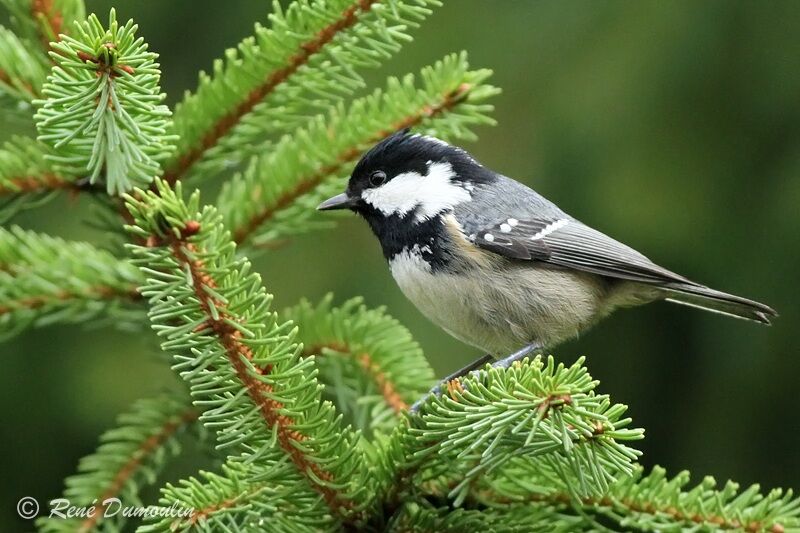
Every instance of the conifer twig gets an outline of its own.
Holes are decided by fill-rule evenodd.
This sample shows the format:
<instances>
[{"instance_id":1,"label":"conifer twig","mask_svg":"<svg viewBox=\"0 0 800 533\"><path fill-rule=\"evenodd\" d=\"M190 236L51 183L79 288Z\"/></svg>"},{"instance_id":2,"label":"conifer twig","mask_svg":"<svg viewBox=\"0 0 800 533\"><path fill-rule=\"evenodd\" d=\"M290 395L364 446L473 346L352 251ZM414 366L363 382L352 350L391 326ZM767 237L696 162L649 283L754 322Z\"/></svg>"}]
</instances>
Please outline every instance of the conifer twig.
<instances>
[{"instance_id":1,"label":"conifer twig","mask_svg":"<svg viewBox=\"0 0 800 533\"><path fill-rule=\"evenodd\" d=\"M385 89L355 100L346 108L339 106L331 110L327 116L319 116L283 139L270 151L252 160L248 168L223 186L218 203L237 242L262 246L269 241L304 231L322 222L316 220L314 207L330 190L342 191L343 179L360 155L377 141L399 129L416 126L426 133L435 133L444 138L472 138L471 127L492 122L487 114L493 107L483 102L498 91L484 82L491 72L484 70L470 70L465 54L452 54L422 70L418 84L410 74L401 80L390 78Z\"/></svg>"},{"instance_id":2,"label":"conifer twig","mask_svg":"<svg viewBox=\"0 0 800 533\"><path fill-rule=\"evenodd\" d=\"M272 385L256 379L249 371L248 367L254 364L254 355L251 348L241 342L242 333L240 329L230 323L238 321L236 317L229 314L225 303L212 297L218 288L217 282L207 271L204 262L199 257L208 252L197 248L194 244L178 238L167 243L180 267L188 269L198 301L207 314L205 326L213 331L226 351L230 362L236 374L257 406L267 426L276 428L279 444L290 457L301 473L310 473L309 478L313 485L318 488L328 504L334 509L340 506L351 507L353 503L346 501L339 501L339 494L327 486L334 480L332 474L317 464L309 461L300 450L307 436L292 427L296 425L296 421L280 412L284 409L283 403L269 397L275 390ZM254 366L260 375L269 374L272 370L271 364L262 367ZM187 228L193 228L192 221L187 221Z\"/></svg>"},{"instance_id":3,"label":"conifer twig","mask_svg":"<svg viewBox=\"0 0 800 533\"><path fill-rule=\"evenodd\" d=\"M207 424L211 417L223 417L237 429L234 433L217 428L220 439L241 441L242 422L225 410L248 411L248 434L260 436L259 456L276 447L291 462L302 479L320 495L334 516L358 522L370 500L357 496L367 490L355 480L341 478L345 471L350 475L362 467L358 451L352 448L356 436L334 419L331 406L320 403L319 391L312 374L307 374L297 348L286 331L288 324L276 325L274 314L267 313L266 296L256 277L244 274L249 267L240 261L234 262L230 255L234 248L215 211L209 208L197 214L198 197L194 194L187 206L180 198L180 182L174 192L159 178L157 191L140 191L126 198L137 225L129 229L136 235L147 237L147 245L132 248L145 258L145 271L150 279L143 292L153 303L151 315L164 333L175 331L176 338L164 344L165 348L202 344L215 362L213 371L204 363L205 375L189 369L184 373L203 394L208 394L207 380L236 380L243 389L240 398L256 408L233 404L224 396L223 407L202 416ZM187 306L178 323L175 314L166 311L177 304ZM267 351L268 344L274 344L280 349ZM200 364L193 356L186 365ZM170 265L162 275L155 268L163 268ZM165 285L161 276L174 281ZM333 439L329 437L331 430L339 434ZM316 421L314 428L308 426L311 419ZM215 248L224 241L223 249ZM323 461L319 453L329 458Z\"/></svg>"},{"instance_id":4,"label":"conifer twig","mask_svg":"<svg viewBox=\"0 0 800 533\"><path fill-rule=\"evenodd\" d=\"M11 21L17 34L31 44L35 44L38 54L42 59L46 59L46 54L51 51L51 42L58 42L63 34L68 34L76 22L82 21L85 17L85 13L83 0L0 0L3 5L7 8L11 16Z\"/></svg>"},{"instance_id":5,"label":"conifer twig","mask_svg":"<svg viewBox=\"0 0 800 533\"><path fill-rule=\"evenodd\" d=\"M40 96L42 86L46 78L48 68L48 64L38 49L9 29L0 25L0 123L6 124L13 120L26 124L30 121L33 101Z\"/></svg>"},{"instance_id":6,"label":"conifer twig","mask_svg":"<svg viewBox=\"0 0 800 533\"><path fill-rule=\"evenodd\" d=\"M24 80L19 80L15 78L7 71L0 68L0 86L13 86L24 96L26 100L32 100L39 96L35 89L31 84Z\"/></svg>"},{"instance_id":7,"label":"conifer twig","mask_svg":"<svg viewBox=\"0 0 800 533\"><path fill-rule=\"evenodd\" d=\"M406 411L409 405L427 391L434 382L433 373L418 344L414 342L410 332L394 319L384 313L383 308L367 309L360 298L351 299L336 307L332 306L333 297L329 295L315 306L305 301L283 313L284 317L300 325L297 338L303 342L305 355L318 355L315 360L323 380L333 393L331 397L342 411L353 419L357 427L369 432L379 429L388 434L395 428L402 412Z\"/></svg>"},{"instance_id":8,"label":"conifer twig","mask_svg":"<svg viewBox=\"0 0 800 533\"><path fill-rule=\"evenodd\" d=\"M318 354L324 354L326 350L341 355L345 355L354 359L373 382L383 397L387 405L391 407L394 412L398 414L408 409L409 404L405 402L397 390L396 386L381 368L367 352L354 353L347 344L333 342L325 344L318 344L307 347L304 353L306 356Z\"/></svg>"},{"instance_id":9,"label":"conifer twig","mask_svg":"<svg viewBox=\"0 0 800 533\"><path fill-rule=\"evenodd\" d=\"M97 499L99 503L99 511L81 522L78 531L84 532L92 530L101 519L106 509L105 501L118 496L120 492L125 485L142 465L144 460L151 455L180 429L196 421L199 415L199 411L193 407L189 407L172 418L168 419L151 435L141 442L135 450L131 453L129 458L115 473L109 485Z\"/></svg>"},{"instance_id":10,"label":"conifer twig","mask_svg":"<svg viewBox=\"0 0 800 533\"><path fill-rule=\"evenodd\" d=\"M664 469L657 466L645 477L643 468L639 466L633 476L618 480L605 495L576 498L566 490L552 489L544 491L530 490L533 485L544 487L533 470L529 470L528 475L515 480L507 479L498 484L489 481L474 493L475 506L515 505L529 503L554 506L564 513L575 512L585 516L600 515L618 522L620 526L635 524L645 530L667 529L669 525L680 524L688 528L699 528L718 530L739 530L751 533L762 532L781 533L800 524L800 501L792 498L792 491L774 490L764 496L755 485L740 493L738 484L729 482L719 490L713 478L707 477L696 487L686 490L690 477L686 470L669 479Z\"/></svg>"},{"instance_id":11,"label":"conifer twig","mask_svg":"<svg viewBox=\"0 0 800 533\"><path fill-rule=\"evenodd\" d=\"M28 104L40 95L41 86L46 78L46 64L39 55L30 50L28 44L7 28L0 26L0 95L7 93L17 100L16 105L12 104L4 107L19 107L20 103ZM2 109L1 112L7 112L7 109ZM27 105L21 106L30 109Z\"/></svg>"},{"instance_id":12,"label":"conifer twig","mask_svg":"<svg viewBox=\"0 0 800 533\"><path fill-rule=\"evenodd\" d=\"M66 190L76 192L83 190L73 181L54 173L47 173L39 175L23 175L4 178L2 183L0 183L0 195L5 195L21 193L37 193L55 190Z\"/></svg>"},{"instance_id":13,"label":"conifer twig","mask_svg":"<svg viewBox=\"0 0 800 533\"><path fill-rule=\"evenodd\" d=\"M582 358L569 367L556 363L551 356L545 360L538 356L504 371L489 367L461 381L460 386L449 394L431 398L422 406L421 416L411 417L409 429L401 428L392 438L404 451L397 455L394 491L401 491L410 483L418 485L432 483L447 485L447 496L460 506L478 480L504 480L521 476L516 470L528 468L534 471L547 472L552 479L559 479L574 497L604 494L610 483L619 478L629 477L635 470L634 461L641 453L625 445L625 441L642 439L643 430L628 428L632 420L623 417L626 406L611 403L607 396L594 394L597 384L582 365ZM457 480L454 486L449 485L450 480Z\"/></svg>"},{"instance_id":14,"label":"conifer twig","mask_svg":"<svg viewBox=\"0 0 800 533\"><path fill-rule=\"evenodd\" d=\"M137 269L128 262L117 259L112 254L81 242L72 242L13 227L9 229L0 228L0 335L11 336L28 326L62 322L95 322L101 320L109 320L124 326L133 318L141 315L142 310L133 304L141 299L137 288L142 279Z\"/></svg>"},{"instance_id":15,"label":"conifer twig","mask_svg":"<svg viewBox=\"0 0 800 533\"><path fill-rule=\"evenodd\" d=\"M67 479L64 498L75 506L94 506L94 512L88 515L63 518L56 515L39 519L38 524L41 530L49 533L64 532L87 532L100 527L116 530L125 518L118 512L106 517L106 509L117 499L121 505L131 506L141 502L139 492L143 486L154 482L169 458L177 455L180 448L175 438L197 420L199 411L188 403L187 398L166 394L157 397L136 402L130 411L118 416L118 426L102 434L98 451L80 460L77 473Z\"/></svg>"},{"instance_id":16,"label":"conifer twig","mask_svg":"<svg viewBox=\"0 0 800 533\"><path fill-rule=\"evenodd\" d=\"M182 481L177 485L168 484L164 489L159 503L166 508L176 505L193 509L191 516L175 518L167 516L151 524L143 526L138 531L149 532L200 530L205 531L231 530L236 531L272 531L283 533L329 531L339 531L324 506L319 506L320 495L310 490L299 490L300 486L287 483L295 466L285 461L269 464L255 478L245 462L230 460L223 465L219 473L201 472L198 478L193 477Z\"/></svg>"},{"instance_id":17,"label":"conifer twig","mask_svg":"<svg viewBox=\"0 0 800 533\"><path fill-rule=\"evenodd\" d=\"M49 51L51 41L58 41L62 32L63 22L63 17L61 13L55 9L55 0L31 0L31 15L33 19L39 22L40 32L40 41L45 51Z\"/></svg>"},{"instance_id":18,"label":"conifer twig","mask_svg":"<svg viewBox=\"0 0 800 533\"><path fill-rule=\"evenodd\" d=\"M34 310L52 304L62 304L72 300L99 300L119 298L129 298L136 301L141 298L136 289L133 285L128 288L123 288L101 285L89 286L82 290L73 292L65 290L60 290L39 295L32 295L21 298L4 300L0 305L0 315L24 309Z\"/></svg>"},{"instance_id":19,"label":"conifer twig","mask_svg":"<svg viewBox=\"0 0 800 533\"><path fill-rule=\"evenodd\" d=\"M246 99L242 101L232 110L218 119L214 125L203 135L198 145L179 155L174 164L165 171L163 179L172 184L183 176L202 156L205 152L217 144L217 142L233 128L243 116L249 112L279 85L285 81L335 37L340 32L353 26L358 20L359 14L368 10L379 0L355 0L353 4L343 11L338 19L323 28L311 39L301 44L295 54L290 57L287 65L270 73L263 82L248 93Z\"/></svg>"},{"instance_id":20,"label":"conifer twig","mask_svg":"<svg viewBox=\"0 0 800 533\"><path fill-rule=\"evenodd\" d=\"M345 166L355 161L363 152L363 148L354 146L340 153L335 163L323 167L316 173L299 180L296 185L252 217L244 226L237 228L234 239L237 243L242 243L259 227L274 216L276 212L289 206L299 197L313 190L326 178L340 174ZM450 110L461 101L469 93L471 86L465 83L452 92L442 95L441 101L436 105L426 105L416 113L412 114L382 130L376 132L374 136L367 140L365 144L373 144L398 130L415 126L427 118L433 118Z\"/></svg>"},{"instance_id":21,"label":"conifer twig","mask_svg":"<svg viewBox=\"0 0 800 533\"><path fill-rule=\"evenodd\" d=\"M253 35L245 39L222 59L215 61L212 75L201 73L199 87L176 107L174 129L179 138L176 156L167 165L169 179L200 177L221 171L264 151L283 135L300 127L316 114L325 113L330 107L366 85L358 70L377 67L410 39L408 32L430 13L429 6L438 5L440 0L327 0L313 3L293 2L285 8L275 1L266 27L257 24Z\"/></svg>"},{"instance_id":22,"label":"conifer twig","mask_svg":"<svg viewBox=\"0 0 800 533\"><path fill-rule=\"evenodd\" d=\"M47 155L50 153L46 146L29 137L15 136L4 143L0 149L0 221L7 220L21 210L39 206L45 201L53 197L56 191L64 191L77 192L82 190L75 177L55 171L47 160Z\"/></svg>"},{"instance_id":23,"label":"conifer twig","mask_svg":"<svg viewBox=\"0 0 800 533\"><path fill-rule=\"evenodd\" d=\"M407 410L409 406L404 400L398 391L396 386L377 362L366 352L354 353L350 347L343 343L332 342L332 343L312 345L305 350L305 356L323 353L327 350L341 355L345 355L354 359L373 382L383 397L386 403L397 414Z\"/></svg>"},{"instance_id":24,"label":"conifer twig","mask_svg":"<svg viewBox=\"0 0 800 533\"><path fill-rule=\"evenodd\" d=\"M117 195L136 185L148 184L160 170L159 161L169 156L174 138L166 134L171 112L161 102L166 95L160 93L157 54L150 52L146 43L135 35L138 28L131 19L125 25L117 23L115 10L111 9L106 29L94 14L87 21L75 26L75 37L66 36L62 41L55 43L51 56L56 62L42 90L45 99L35 101L39 108L35 116L40 141L50 144L53 153L47 156L55 170L77 175L87 175L91 184L102 181L109 195Z\"/></svg>"}]
</instances>

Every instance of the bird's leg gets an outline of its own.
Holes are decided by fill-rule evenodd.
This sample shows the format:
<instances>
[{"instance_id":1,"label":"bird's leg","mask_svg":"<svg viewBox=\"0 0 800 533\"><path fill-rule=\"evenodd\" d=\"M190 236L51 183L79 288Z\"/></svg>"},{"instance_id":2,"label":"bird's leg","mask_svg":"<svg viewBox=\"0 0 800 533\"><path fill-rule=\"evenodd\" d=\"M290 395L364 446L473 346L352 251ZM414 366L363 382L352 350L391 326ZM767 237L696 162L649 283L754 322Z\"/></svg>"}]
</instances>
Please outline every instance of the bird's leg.
<instances>
[{"instance_id":1,"label":"bird's leg","mask_svg":"<svg viewBox=\"0 0 800 533\"><path fill-rule=\"evenodd\" d=\"M495 360L491 354L487 354L443 379L427 393L411 406L410 411L413 414L417 413L421 406L431 395L436 396L440 395L444 386L454 380L476 371L487 363ZM514 363L522 359L529 354L534 351L543 347L536 343L532 343L513 353L502 359L496 361L491 365L496 368L508 368Z\"/></svg>"},{"instance_id":2,"label":"bird's leg","mask_svg":"<svg viewBox=\"0 0 800 533\"><path fill-rule=\"evenodd\" d=\"M491 365L495 368L501 368L505 369L510 367L514 363L521 360L533 351L542 349L541 345L536 343L532 343L502 359L498 360Z\"/></svg>"},{"instance_id":3,"label":"bird's leg","mask_svg":"<svg viewBox=\"0 0 800 533\"><path fill-rule=\"evenodd\" d=\"M494 357L490 354L485 354L469 364L444 378L427 393L423 396L411 406L410 411L413 415L416 413L424 402L431 396L440 396L443 386L445 386L451 381L460 378L494 360Z\"/></svg>"},{"instance_id":4,"label":"bird's leg","mask_svg":"<svg viewBox=\"0 0 800 533\"><path fill-rule=\"evenodd\" d=\"M440 385L445 384L453 380L464 376L473 371L482 367L486 364L494 360L494 357L490 354L485 354L479 358L441 380Z\"/></svg>"}]
</instances>

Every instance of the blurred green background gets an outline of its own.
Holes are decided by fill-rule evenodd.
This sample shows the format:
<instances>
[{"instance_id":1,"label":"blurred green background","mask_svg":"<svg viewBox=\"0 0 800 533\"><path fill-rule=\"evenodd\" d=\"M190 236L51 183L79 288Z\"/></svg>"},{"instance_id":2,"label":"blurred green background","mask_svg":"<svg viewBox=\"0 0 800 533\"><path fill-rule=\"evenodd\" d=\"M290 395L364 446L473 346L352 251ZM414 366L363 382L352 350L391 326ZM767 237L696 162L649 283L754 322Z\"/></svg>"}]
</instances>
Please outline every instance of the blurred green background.
<instances>
[{"instance_id":1,"label":"blurred green background","mask_svg":"<svg viewBox=\"0 0 800 533\"><path fill-rule=\"evenodd\" d=\"M368 79L379 84L386 75L412 72L452 51L467 49L474 67L491 67L503 94L494 99L498 127L479 129L480 141L467 146L484 164L529 184L576 217L643 251L656 261L700 282L773 305L782 316L768 328L663 303L619 312L587 334L554 352L567 363L583 353L603 392L628 405L636 425L646 428L643 463L665 465L672 473L688 467L695 474L773 486L800 486L800 400L796 391L800 370L800 113L800 2L668 1L526 1L452 0L433 14L416 33L415 41ZM127 332L76 327L55 327L30 331L0 346L3 362L0 383L2 426L0 531L27 528L14 514L14 503L25 494L45 500L61 493L63 478L74 471L78 458L96 449L96 439L131 402L174 384L175 379L159 354L151 331ZM315 301L331 290L339 300L362 294L370 306L384 305L414 333L440 376L480 355L429 324L400 294L365 223L349 216L333 231L310 234L256 261L278 308L305 296ZM250 34L255 21L265 22L270 4L262 0L116 2L87 0L88 9L102 16L115 4L120 19L134 18L152 49L161 54L162 85L172 105L223 50ZM19 216L15 223L72 238L101 239L87 224L94 214L85 200L62 198L45 209Z\"/></svg>"}]
</instances>

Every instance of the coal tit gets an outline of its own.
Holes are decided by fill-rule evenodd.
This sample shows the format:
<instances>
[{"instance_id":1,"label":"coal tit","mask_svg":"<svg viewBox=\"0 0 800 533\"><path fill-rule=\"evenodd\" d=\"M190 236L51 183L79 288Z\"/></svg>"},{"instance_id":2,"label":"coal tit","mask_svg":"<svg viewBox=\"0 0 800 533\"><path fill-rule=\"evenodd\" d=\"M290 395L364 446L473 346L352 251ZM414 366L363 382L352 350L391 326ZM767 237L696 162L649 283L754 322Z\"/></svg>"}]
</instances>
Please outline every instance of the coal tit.
<instances>
[{"instance_id":1,"label":"coal tit","mask_svg":"<svg viewBox=\"0 0 800 533\"><path fill-rule=\"evenodd\" d=\"M381 141L364 155L351 174L346 192L320 203L318 210L349 209L364 217L379 240L398 287L427 318L461 341L487 351L488 355L447 379L462 374L497 357L506 366L534 349L550 348L579 334L619 307L634 306L661 299L764 324L777 315L773 309L760 303L712 289L661 267L633 249L576 220L527 186L483 166L464 150L437 139L403 130Z\"/></svg>"}]
</instances>

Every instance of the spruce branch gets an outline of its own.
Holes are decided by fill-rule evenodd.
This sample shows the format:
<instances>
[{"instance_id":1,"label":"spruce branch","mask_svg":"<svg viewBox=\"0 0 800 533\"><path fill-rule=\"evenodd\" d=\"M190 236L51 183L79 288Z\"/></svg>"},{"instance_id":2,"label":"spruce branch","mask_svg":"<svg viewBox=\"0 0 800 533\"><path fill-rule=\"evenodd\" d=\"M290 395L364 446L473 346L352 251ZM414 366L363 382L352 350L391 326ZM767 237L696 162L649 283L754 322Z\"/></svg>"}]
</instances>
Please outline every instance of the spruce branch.
<instances>
[{"instance_id":1,"label":"spruce branch","mask_svg":"<svg viewBox=\"0 0 800 533\"><path fill-rule=\"evenodd\" d=\"M220 474L202 471L199 476L180 481L177 485L169 484L162 490L161 508L172 508L193 509L191 516L155 518L138 529L138 533L163 532L179 532L192 530L211 531L265 531L285 533L303 532L338 531L336 524L327 513L325 506L319 504L319 495L300 483L286 484L287 479L292 479L297 475L293 465L285 460L263 465L257 478L253 477L252 468L246 463L235 459L223 464Z\"/></svg>"},{"instance_id":2,"label":"spruce branch","mask_svg":"<svg viewBox=\"0 0 800 533\"><path fill-rule=\"evenodd\" d=\"M593 392L597 385L579 360L570 367L537 357L504 370L489 367L451 387L450 394L430 399L423 407L422 416L411 418L407 434L402 431L394 433L393 439L407 439L406 460L397 457L399 487L405 486L412 477L413 485L445 487L445 495L458 506L467 498L477 482L492 479L517 478L519 469L529 467L562 482L572 498L605 494L610 484L620 477L632 475L639 452L627 446L624 442L643 438L643 430L627 428L632 420L622 417L626 406L611 403L608 397Z\"/></svg>"},{"instance_id":3,"label":"spruce branch","mask_svg":"<svg viewBox=\"0 0 800 533\"><path fill-rule=\"evenodd\" d=\"M55 171L46 157L50 152L46 146L31 138L15 136L4 143L0 149L0 222L5 222L20 211L39 206L53 198L57 191L64 190L75 192L80 190L74 177L61 174Z\"/></svg>"},{"instance_id":4,"label":"spruce branch","mask_svg":"<svg viewBox=\"0 0 800 533\"><path fill-rule=\"evenodd\" d=\"M192 172L207 174L230 165L230 160L239 160L263 150L264 140L294 130L310 115L328 109L331 104L365 85L356 67L377 67L408 39L407 28L416 26L430 11L429 6L438 5L438 0L344 0L312 1L294 1L285 11L274 1L269 28L256 25L254 36L245 39L236 49L226 52L226 59L215 62L213 76L202 73L196 94L188 94L176 108L173 132L179 135L178 149L163 178L172 183Z\"/></svg>"},{"instance_id":5,"label":"spruce branch","mask_svg":"<svg viewBox=\"0 0 800 533\"><path fill-rule=\"evenodd\" d=\"M440 533L479 532L516 533L571 533L580 530L585 521L579 517L559 514L553 507L522 505L516 505L501 509L454 509L445 506L437 507L426 501L412 501L403 505L389 523L385 531L392 532Z\"/></svg>"},{"instance_id":6,"label":"spruce branch","mask_svg":"<svg viewBox=\"0 0 800 533\"><path fill-rule=\"evenodd\" d=\"M125 327L142 316L138 306L130 305L140 298L136 290L142 278L134 266L86 243L68 241L14 227L8 229L0 228L0 337L7 338L31 326L40 326L56 323L110 323Z\"/></svg>"},{"instance_id":7,"label":"spruce branch","mask_svg":"<svg viewBox=\"0 0 800 533\"><path fill-rule=\"evenodd\" d=\"M161 348L176 355L175 369L190 383L194 396L207 407L200 421L217 432L220 447L243 452L242 460L250 462L257 478L265 457L275 462L289 459L298 475L292 480L316 491L334 517L356 523L372 503L365 459L357 444L359 435L343 425L329 402L322 403L313 358L300 358L301 347L295 343L291 324L279 322L275 313L269 311L269 300L258 275L250 273L248 261L234 257L235 247L216 210L208 206L199 213L199 197L195 193L186 204L180 197L180 183L174 192L160 178L156 183L157 191L138 192L126 200L136 225L129 228L135 237L146 239L147 246L131 246L147 279L141 293L151 301L150 318L159 334L165 338Z\"/></svg>"},{"instance_id":8,"label":"spruce branch","mask_svg":"<svg viewBox=\"0 0 800 533\"><path fill-rule=\"evenodd\" d=\"M339 193L344 186L344 179L360 155L374 143L401 128L416 127L426 133L435 133L444 138L475 138L469 130L472 125L493 123L486 115L492 108L484 100L498 91L482 82L491 74L486 70L469 70L466 54L448 56L421 72L421 87L415 87L414 76L408 75L402 81L390 77L386 89L357 100L346 109L341 106L334 108L326 118L318 117L289 136L284 137L269 153L254 160L246 171L225 184L217 203L232 231L238 244L252 242L260 247L318 224L314 207L334 190Z\"/></svg>"},{"instance_id":9,"label":"spruce branch","mask_svg":"<svg viewBox=\"0 0 800 533\"><path fill-rule=\"evenodd\" d=\"M360 298L351 299L338 307L332 306L332 296L328 295L315 307L306 301L282 313L284 318L300 325L298 340L303 342L305 355L317 354L316 361L321 378L331 392L329 396L343 414L369 436L377 430L389 435L398 422L398 415L430 388L434 381L433 373L418 344L414 342L408 330L386 314L383 309L367 309Z\"/></svg>"},{"instance_id":10,"label":"spruce branch","mask_svg":"<svg viewBox=\"0 0 800 533\"><path fill-rule=\"evenodd\" d=\"M40 140L52 146L55 153L49 157L57 171L79 175L88 174L90 183L103 182L109 194L119 194L135 186L148 185L160 171L159 161L170 154L172 138L166 134L170 113L167 107L159 103L165 98L158 85L160 74L155 53L149 52L142 38L135 38L137 27L131 19L124 25L118 25L113 8L109 16L108 30L104 28L95 15L75 28L75 37L64 36L63 40L53 45L51 56L56 63L42 91L45 99L35 101L39 108L35 116Z\"/></svg>"},{"instance_id":11,"label":"spruce branch","mask_svg":"<svg viewBox=\"0 0 800 533\"><path fill-rule=\"evenodd\" d=\"M58 191L106 190L100 197L105 217L124 207L135 263L84 243L69 242L17 228L0 229L0 336L9 336L30 325L66 322L127 324L141 317L141 295L149 299L149 320L191 391L191 399L168 395L136 403L66 483L64 496L75 506L98 504L96 514L68 520L39 519L43 531L121 530L125 516L102 517L112 498L126 505L142 505L142 488L155 482L168 460L180 453L179 437L190 429L209 430L225 458L218 468L164 487L139 531L619 531L800 531L800 502L790 491L743 489L730 482L718 488L711 477L690 488L687 472L670 478L658 467L645 476L630 442L643 437L625 415L626 407L601 394L581 361L567 367L542 356L502 369L487 367L448 385L445 395L428 399L418 415L406 410L433 382L432 370L407 330L380 309L367 309L358 298L334 307L331 296L314 305L304 301L279 315L270 309L271 297L236 245L268 248L297 233L325 224L313 209L322 198L341 190L356 161L373 143L407 126L446 139L472 139L472 127L490 122L488 70L470 70L465 54L448 56L415 77L390 78L385 88L358 98L365 84L359 69L376 67L395 52L438 0L297 0L284 7L276 0L270 21L219 60L178 107L172 123L159 88L159 66L132 21L120 26L112 9L107 28L93 15L85 20L82 0L0 0L10 10L15 33L0 27L0 109L29 119L32 104L40 139L14 137L0 149L0 220L50 199ZM217 207L200 207L198 194L182 199L181 180L206 177L245 161L250 164L223 187ZM195 510L179 517L165 512L174 508Z\"/></svg>"},{"instance_id":12,"label":"spruce branch","mask_svg":"<svg viewBox=\"0 0 800 533\"><path fill-rule=\"evenodd\" d=\"M496 481L475 492L470 506L499 509L507 505L541 505L558 510L564 516L571 514L585 519L579 530L595 530L600 523L607 527L610 523L623 530L651 531L695 530L700 531L735 530L739 531L781 533L800 527L800 499L793 497L792 491L773 490L763 495L756 484L741 492L739 484L729 481L720 489L713 478L706 477L695 487L687 488L691 477L685 470L670 479L664 469L657 466L646 476L642 467L638 467L632 476L618 479L603 496L593 496L574 499L563 486L546 479L533 468L516 478L507 477Z\"/></svg>"},{"instance_id":13,"label":"spruce branch","mask_svg":"<svg viewBox=\"0 0 800 533\"><path fill-rule=\"evenodd\" d=\"M27 43L7 28L0 26L0 103L5 112L8 108L32 110L30 104L34 98L38 97L47 74L47 66L42 55L33 53Z\"/></svg>"},{"instance_id":14,"label":"spruce branch","mask_svg":"<svg viewBox=\"0 0 800 533\"><path fill-rule=\"evenodd\" d=\"M50 49L50 43L58 41L63 33L68 33L74 23L85 18L84 0L0 0L0 4L4 5L11 15L11 20L17 33L27 41L36 44L43 51L47 53Z\"/></svg>"},{"instance_id":15,"label":"spruce branch","mask_svg":"<svg viewBox=\"0 0 800 533\"><path fill-rule=\"evenodd\" d=\"M76 506L97 506L93 515L66 519L58 517L38 519L37 524L42 532L84 532L98 529L119 531L123 528L125 517L122 512L112 512L112 517L104 518L105 510L116 505L115 499L125 506L143 505L139 493L143 487L153 484L167 462L179 454L181 448L177 438L198 419L198 410L190 405L182 395L162 395L156 398L141 400L135 403L130 412L120 415L117 422L118 427L108 431L101 436L98 450L80 461L77 474L67 478L63 497Z\"/></svg>"},{"instance_id":16,"label":"spruce branch","mask_svg":"<svg viewBox=\"0 0 800 533\"><path fill-rule=\"evenodd\" d=\"M604 497L581 502L578 511L597 514L614 521L622 528L634 528L647 531L663 531L672 529L731 530L742 530L753 533L758 532L782 533L800 528L800 499L794 497L791 490L774 489L763 495L758 485L753 485L742 491L737 483L729 481L719 489L713 477L707 476L696 487L686 490L691 476L685 470L672 478L668 478L664 469L657 467L645 477L641 468L631 477L619 480Z\"/></svg>"}]
</instances>

